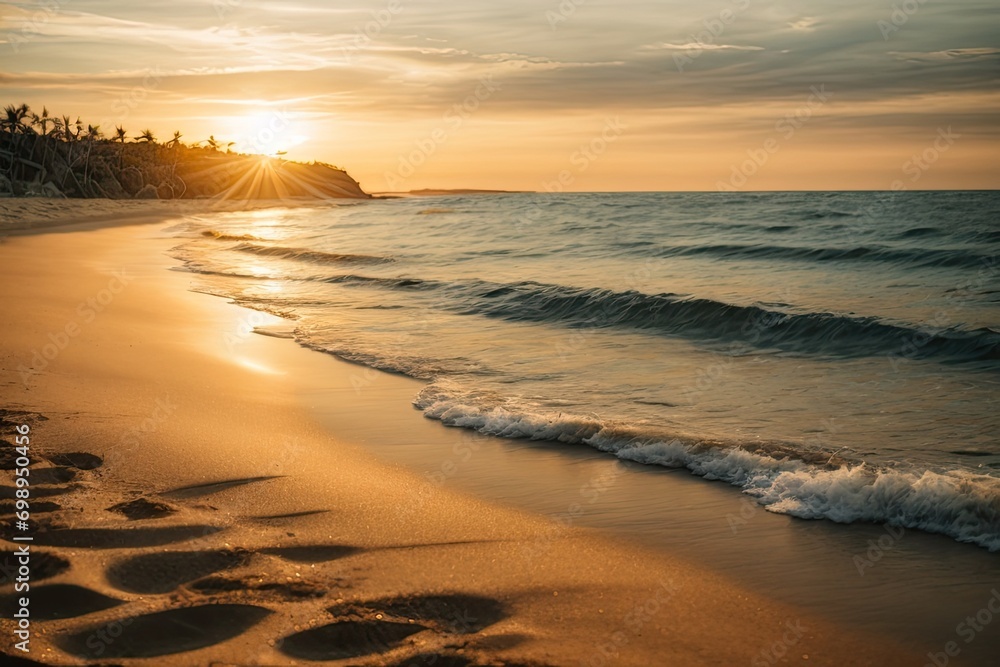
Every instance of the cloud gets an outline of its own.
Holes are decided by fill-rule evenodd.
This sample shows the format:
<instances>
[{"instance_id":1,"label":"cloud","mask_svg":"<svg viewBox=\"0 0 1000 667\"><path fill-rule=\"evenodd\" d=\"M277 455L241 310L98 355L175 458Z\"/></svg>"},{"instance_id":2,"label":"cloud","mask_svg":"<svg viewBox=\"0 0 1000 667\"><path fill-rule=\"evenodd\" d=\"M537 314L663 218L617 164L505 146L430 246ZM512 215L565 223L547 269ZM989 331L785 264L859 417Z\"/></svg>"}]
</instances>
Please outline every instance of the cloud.
<instances>
[{"instance_id":1,"label":"cloud","mask_svg":"<svg viewBox=\"0 0 1000 667\"><path fill-rule=\"evenodd\" d=\"M906 59L915 60L931 60L940 61L957 60L962 59L967 60L1000 56L1000 48L986 47L974 47L972 48L956 48L944 50L927 52L904 52L892 51L890 54Z\"/></svg>"},{"instance_id":2,"label":"cloud","mask_svg":"<svg viewBox=\"0 0 1000 667\"><path fill-rule=\"evenodd\" d=\"M810 33L815 31L817 25L821 24L821 19L814 17L804 17L788 24L793 30Z\"/></svg>"},{"instance_id":3,"label":"cloud","mask_svg":"<svg viewBox=\"0 0 1000 667\"><path fill-rule=\"evenodd\" d=\"M663 42L656 44L642 45L639 50L648 51L683 51L687 52L696 51L716 51L720 50L743 51L763 51L765 47L755 46L746 46L726 44L720 44L697 42L691 42L683 44L677 44Z\"/></svg>"}]
</instances>

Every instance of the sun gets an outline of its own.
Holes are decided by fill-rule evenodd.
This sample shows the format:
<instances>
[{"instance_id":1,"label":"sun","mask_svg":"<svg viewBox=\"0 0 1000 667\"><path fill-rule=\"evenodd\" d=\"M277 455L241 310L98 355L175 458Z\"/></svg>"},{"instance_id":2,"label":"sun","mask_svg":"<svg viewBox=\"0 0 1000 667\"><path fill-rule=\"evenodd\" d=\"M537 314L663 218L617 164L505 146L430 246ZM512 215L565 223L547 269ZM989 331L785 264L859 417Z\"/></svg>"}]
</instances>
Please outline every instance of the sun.
<instances>
[{"instance_id":1,"label":"sun","mask_svg":"<svg viewBox=\"0 0 1000 667\"><path fill-rule=\"evenodd\" d=\"M231 118L230 127L236 135L234 148L237 152L270 156L284 154L294 147L306 142L309 138L303 132L303 123L295 118L294 114L285 110L273 109Z\"/></svg>"}]
</instances>

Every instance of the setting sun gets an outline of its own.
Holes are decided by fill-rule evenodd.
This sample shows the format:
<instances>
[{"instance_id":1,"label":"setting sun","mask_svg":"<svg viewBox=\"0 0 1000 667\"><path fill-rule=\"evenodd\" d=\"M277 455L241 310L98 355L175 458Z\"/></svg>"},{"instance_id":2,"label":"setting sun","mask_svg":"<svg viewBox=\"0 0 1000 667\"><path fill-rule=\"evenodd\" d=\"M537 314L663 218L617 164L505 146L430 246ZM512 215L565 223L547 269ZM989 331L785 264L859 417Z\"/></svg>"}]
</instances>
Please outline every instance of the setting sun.
<instances>
[{"instance_id":1,"label":"setting sun","mask_svg":"<svg viewBox=\"0 0 1000 667\"><path fill-rule=\"evenodd\" d=\"M234 141L233 150L242 153L272 156L282 153L286 153L291 149L306 142L308 138L303 132L303 123L295 118L295 114L278 109L231 117L226 124L230 129L231 134L226 135L229 141Z\"/></svg>"}]
</instances>

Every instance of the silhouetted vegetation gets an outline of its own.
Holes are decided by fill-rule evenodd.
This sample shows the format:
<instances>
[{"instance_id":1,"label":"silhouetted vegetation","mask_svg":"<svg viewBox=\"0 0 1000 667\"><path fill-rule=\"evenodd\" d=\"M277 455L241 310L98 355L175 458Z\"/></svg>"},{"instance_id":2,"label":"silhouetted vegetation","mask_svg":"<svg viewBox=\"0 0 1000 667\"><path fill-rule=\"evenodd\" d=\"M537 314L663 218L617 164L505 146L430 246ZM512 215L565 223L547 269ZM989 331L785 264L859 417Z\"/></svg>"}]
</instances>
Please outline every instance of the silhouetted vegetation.
<instances>
[{"instance_id":1,"label":"silhouetted vegetation","mask_svg":"<svg viewBox=\"0 0 1000 667\"><path fill-rule=\"evenodd\" d=\"M247 199L294 197L368 197L343 170L321 163L304 164L231 152L232 143L225 144L210 136L208 140L193 145L183 144L181 131L175 131L171 140L161 143L149 128L131 136L123 126L117 126L106 135L104 129L67 116L51 116L45 107L39 114L22 104L6 106L0 119L0 196L46 196L167 199L226 196Z\"/></svg>"}]
</instances>

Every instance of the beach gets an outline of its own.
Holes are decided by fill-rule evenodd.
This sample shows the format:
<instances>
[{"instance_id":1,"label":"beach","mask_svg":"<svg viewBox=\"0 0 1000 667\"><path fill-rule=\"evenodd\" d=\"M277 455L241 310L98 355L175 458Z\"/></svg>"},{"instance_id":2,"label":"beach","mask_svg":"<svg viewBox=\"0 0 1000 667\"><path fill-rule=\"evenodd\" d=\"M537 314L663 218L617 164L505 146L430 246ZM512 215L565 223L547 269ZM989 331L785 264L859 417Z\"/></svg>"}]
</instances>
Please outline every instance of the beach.
<instances>
[{"instance_id":1,"label":"beach","mask_svg":"<svg viewBox=\"0 0 1000 667\"><path fill-rule=\"evenodd\" d=\"M383 665L730 665L738 664L917 665L927 661L925 647L832 621L813 610L767 595L679 550L656 548L587 525L585 500L567 505L562 522L449 482L457 461L474 460L494 439L467 440L409 410L451 448L432 479L382 454L365 441L407 443L379 424L400 407L388 399L416 381L351 364L272 336L251 335L254 312L191 289L191 279L167 253L177 241L165 230L187 213L128 210L145 225L129 225L121 215L102 228L99 211L83 231L51 226L39 234L9 236L0 247L2 401L5 439L13 442L17 425L30 426L31 531L30 653L17 652L12 617L18 602L9 578L4 585L3 652L42 664L286 665L319 662ZM338 388L343 428L317 400L319 376ZM613 484L618 469L608 460L581 480L591 492ZM13 503L14 471L4 470L5 505ZM6 529L5 564L18 546Z\"/></svg>"},{"instance_id":2,"label":"beach","mask_svg":"<svg viewBox=\"0 0 1000 667\"><path fill-rule=\"evenodd\" d=\"M112 2L4 6L7 48L0 144L0 666L201 667L320 665L405 667L832 666L997 667L1000 654L1000 220L995 34L979 1L858 6L830 2L614 3L425 3L219 2L164 6Z\"/></svg>"}]
</instances>

